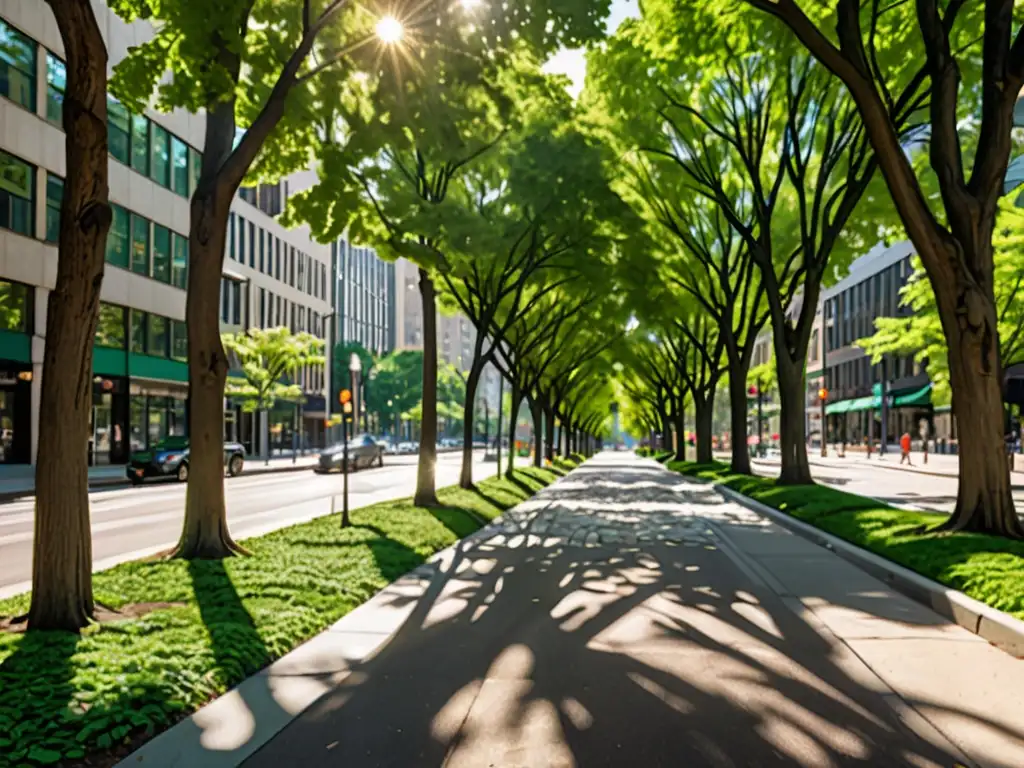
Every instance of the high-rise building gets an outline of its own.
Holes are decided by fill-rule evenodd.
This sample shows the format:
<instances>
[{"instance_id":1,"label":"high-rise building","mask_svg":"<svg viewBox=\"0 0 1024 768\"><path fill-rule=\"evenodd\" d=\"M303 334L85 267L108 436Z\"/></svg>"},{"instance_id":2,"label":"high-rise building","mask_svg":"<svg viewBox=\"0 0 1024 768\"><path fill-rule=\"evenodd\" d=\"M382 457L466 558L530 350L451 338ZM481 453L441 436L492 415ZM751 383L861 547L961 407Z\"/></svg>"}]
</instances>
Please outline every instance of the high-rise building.
<instances>
[{"instance_id":1,"label":"high-rise building","mask_svg":"<svg viewBox=\"0 0 1024 768\"><path fill-rule=\"evenodd\" d=\"M94 387L91 436L85 449L92 464L124 463L132 448L144 448L165 436L187 434L187 335L184 322L188 266L189 198L198 180L206 117L182 111L133 113L108 95L109 185L113 218L108 239L100 314L94 349ZM5 42L0 61L0 333L0 464L30 464L36 456L47 302L56 280L60 203L66 170L62 114L66 75L62 42L50 8L43 0L11 0L0 4L0 32ZM242 191L233 203L222 287L221 316L225 330L254 326L286 325L323 334L324 317L332 312L327 281L331 250L314 242L305 229L286 230L273 219L287 194L287 185ZM294 430L316 433L324 410L322 369L301 373L300 382L308 397L305 406L291 406L288 414L271 414L265 429L247 427L229 403L226 431L257 451L290 444ZM128 49L150 39L154 31L146 20L125 24L102 4L94 4L112 66L126 56Z\"/></svg>"},{"instance_id":2,"label":"high-rise building","mask_svg":"<svg viewBox=\"0 0 1024 768\"><path fill-rule=\"evenodd\" d=\"M395 264L381 259L372 248L356 246L343 237L331 246L332 259L336 269L337 293L335 306L337 319L335 339L339 343L357 342L375 355L381 356L395 348L393 298L395 291Z\"/></svg>"},{"instance_id":3,"label":"high-rise building","mask_svg":"<svg viewBox=\"0 0 1024 768\"><path fill-rule=\"evenodd\" d=\"M419 292L419 275L417 266L406 259L398 259L394 265L394 307L395 349L423 349L423 312L421 296ZM452 364L462 371L468 370L472 361L476 337L476 329L472 322L461 313L449 315L438 313L436 324L438 360Z\"/></svg>"}]
</instances>

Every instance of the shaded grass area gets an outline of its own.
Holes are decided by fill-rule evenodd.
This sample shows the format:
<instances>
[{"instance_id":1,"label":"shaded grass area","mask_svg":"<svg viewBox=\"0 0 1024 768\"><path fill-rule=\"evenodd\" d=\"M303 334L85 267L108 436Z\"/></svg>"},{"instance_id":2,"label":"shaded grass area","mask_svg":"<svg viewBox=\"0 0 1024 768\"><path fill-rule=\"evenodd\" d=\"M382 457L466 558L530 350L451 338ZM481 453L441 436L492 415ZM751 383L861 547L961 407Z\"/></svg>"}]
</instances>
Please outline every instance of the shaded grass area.
<instances>
[{"instance_id":1,"label":"shaded grass area","mask_svg":"<svg viewBox=\"0 0 1024 768\"><path fill-rule=\"evenodd\" d=\"M732 474L725 463L668 462L667 466L677 472L713 481L893 561L1000 610L1024 620L1024 542L984 534L934 531L940 520L933 514L897 509L868 498L822 486L778 486L774 479Z\"/></svg>"},{"instance_id":2,"label":"shaded grass area","mask_svg":"<svg viewBox=\"0 0 1024 768\"><path fill-rule=\"evenodd\" d=\"M530 496L576 466L577 462L560 460L549 469L521 468L508 478L482 480L473 491L452 486L438 490L439 507L421 509L405 498L352 511L353 526L342 531L337 514L244 541L253 556L216 561L143 561L126 563L94 575L95 599L113 608L144 602L178 603L136 619L93 625L80 635L60 632L0 633L0 766L66 764L110 765L141 741L193 711L326 628L401 575ZM16 615L28 609L28 595L0 601L0 616Z\"/></svg>"}]
</instances>

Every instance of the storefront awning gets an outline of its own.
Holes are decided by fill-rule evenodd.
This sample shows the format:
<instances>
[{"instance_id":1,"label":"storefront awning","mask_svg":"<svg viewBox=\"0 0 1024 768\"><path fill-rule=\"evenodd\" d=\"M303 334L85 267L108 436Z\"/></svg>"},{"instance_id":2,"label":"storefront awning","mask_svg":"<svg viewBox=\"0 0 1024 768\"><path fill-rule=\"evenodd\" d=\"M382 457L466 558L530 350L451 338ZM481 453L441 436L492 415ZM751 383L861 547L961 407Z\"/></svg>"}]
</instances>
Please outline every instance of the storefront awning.
<instances>
[{"instance_id":1,"label":"storefront awning","mask_svg":"<svg viewBox=\"0 0 1024 768\"><path fill-rule=\"evenodd\" d=\"M896 394L894 400L893 407L928 407L931 403L931 396L932 384L930 383L914 391Z\"/></svg>"}]
</instances>

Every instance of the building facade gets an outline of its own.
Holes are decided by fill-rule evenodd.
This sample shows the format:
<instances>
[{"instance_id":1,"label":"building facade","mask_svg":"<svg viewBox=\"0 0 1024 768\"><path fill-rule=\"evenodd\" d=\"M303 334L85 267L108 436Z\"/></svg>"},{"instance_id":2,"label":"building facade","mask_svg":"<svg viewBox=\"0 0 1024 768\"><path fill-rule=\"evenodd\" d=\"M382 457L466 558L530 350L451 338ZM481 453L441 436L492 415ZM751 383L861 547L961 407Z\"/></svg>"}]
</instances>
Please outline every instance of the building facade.
<instances>
[{"instance_id":1,"label":"building facade","mask_svg":"<svg viewBox=\"0 0 1024 768\"><path fill-rule=\"evenodd\" d=\"M91 464L125 463L131 450L145 448L166 436L187 434L187 335L184 322L188 264L189 198L198 180L205 127L205 116L183 112L134 114L108 95L109 185L113 214L108 241L99 320L94 345L94 387L91 434L86 449ZM47 303L56 281L60 202L66 172L62 112L66 76L62 42L51 11L43 0L0 0L0 34L5 42L0 62L0 425L0 464L33 464L36 455ZM330 249L316 245L303 230L285 231L273 218L242 197L234 202L230 232L235 251L226 255L221 314L226 329L269 324L289 324L322 333L323 316L331 311L327 281ZM148 21L125 24L102 3L94 3L112 67L133 47L153 36ZM302 385L313 400L309 415L311 425L322 410L322 371L303 372ZM249 438L250 450L259 450L256 426Z\"/></svg>"},{"instance_id":2,"label":"building facade","mask_svg":"<svg viewBox=\"0 0 1024 768\"><path fill-rule=\"evenodd\" d=\"M337 296L335 305L337 318L335 339L340 343L359 343L376 356L385 355L396 347L394 320L394 303L396 272L395 264L381 259L372 248L353 245L343 238L331 246L332 260L336 269Z\"/></svg>"}]
</instances>

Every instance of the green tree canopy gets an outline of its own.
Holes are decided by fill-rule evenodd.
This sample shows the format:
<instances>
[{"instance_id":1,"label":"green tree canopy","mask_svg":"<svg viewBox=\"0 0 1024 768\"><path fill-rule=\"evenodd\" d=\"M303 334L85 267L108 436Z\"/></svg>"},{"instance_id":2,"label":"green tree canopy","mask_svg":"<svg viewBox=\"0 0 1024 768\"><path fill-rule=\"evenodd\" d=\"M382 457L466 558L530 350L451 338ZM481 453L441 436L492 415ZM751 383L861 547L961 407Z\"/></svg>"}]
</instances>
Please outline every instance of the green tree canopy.
<instances>
[{"instance_id":1,"label":"green tree canopy","mask_svg":"<svg viewBox=\"0 0 1024 768\"><path fill-rule=\"evenodd\" d=\"M247 331L223 335L223 346L234 356L242 375L228 378L224 394L240 403L245 412L268 411L279 401L299 402L303 396L301 387L294 379L296 372L307 366L324 364L323 341L308 333L292 334L287 327L265 329L251 329Z\"/></svg>"}]
</instances>

